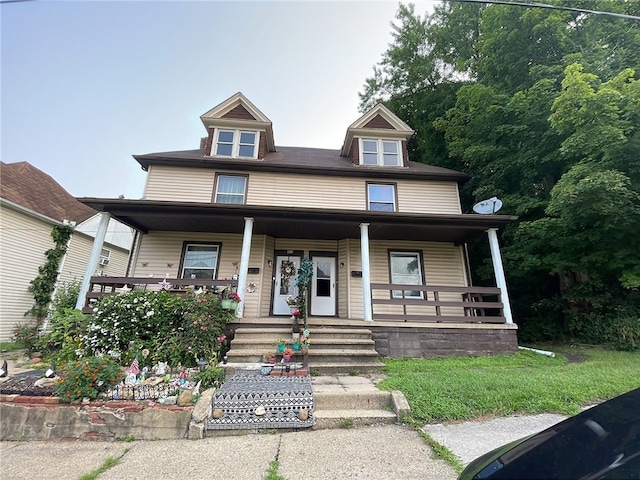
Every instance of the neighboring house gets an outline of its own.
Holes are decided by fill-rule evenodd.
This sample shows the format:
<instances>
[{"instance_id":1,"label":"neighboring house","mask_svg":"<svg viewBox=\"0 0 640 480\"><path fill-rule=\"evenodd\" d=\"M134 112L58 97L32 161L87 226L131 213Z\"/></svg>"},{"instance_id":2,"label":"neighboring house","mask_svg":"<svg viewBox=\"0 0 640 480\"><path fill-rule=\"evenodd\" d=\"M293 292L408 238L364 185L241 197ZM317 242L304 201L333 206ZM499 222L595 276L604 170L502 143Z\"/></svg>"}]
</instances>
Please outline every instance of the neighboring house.
<instances>
[{"instance_id":1,"label":"neighboring house","mask_svg":"<svg viewBox=\"0 0 640 480\"><path fill-rule=\"evenodd\" d=\"M59 225L66 221L76 224L66 255L62 259L59 271L59 282L81 281L85 274L87 263L94 241L98 213L93 209L79 202L51 177L27 162L6 164L0 161L0 341L10 341L15 324L27 321L32 317L24 315L34 304L33 296L28 290L30 283L38 274L38 270L46 261L45 252L55 246L51 235L54 225ZM113 221L101 253L102 261L96 273L102 275L122 275L126 273L133 234L130 228Z\"/></svg>"},{"instance_id":2,"label":"neighboring house","mask_svg":"<svg viewBox=\"0 0 640 480\"><path fill-rule=\"evenodd\" d=\"M272 325L278 324L278 317L291 315L286 298L295 294L295 272L304 256L313 259L314 268L309 313L314 325L361 326L372 330L379 354L420 356L516 350L516 331L508 305L488 302L486 294L507 299L495 230L514 220L511 216L462 214L458 186L469 179L466 174L409 160L406 143L414 131L385 107L379 104L348 127L341 150L275 146L272 122L239 92L200 117L208 133L196 150L155 153L133 156L148 174L142 200L82 198L81 202L116 218L139 231L128 275L140 279L153 277L155 282L167 277L172 284L181 284L176 279L237 279L242 302L238 311L238 325L248 321ZM494 287L471 287L465 252L465 241L488 231L501 292Z\"/></svg>"}]
</instances>

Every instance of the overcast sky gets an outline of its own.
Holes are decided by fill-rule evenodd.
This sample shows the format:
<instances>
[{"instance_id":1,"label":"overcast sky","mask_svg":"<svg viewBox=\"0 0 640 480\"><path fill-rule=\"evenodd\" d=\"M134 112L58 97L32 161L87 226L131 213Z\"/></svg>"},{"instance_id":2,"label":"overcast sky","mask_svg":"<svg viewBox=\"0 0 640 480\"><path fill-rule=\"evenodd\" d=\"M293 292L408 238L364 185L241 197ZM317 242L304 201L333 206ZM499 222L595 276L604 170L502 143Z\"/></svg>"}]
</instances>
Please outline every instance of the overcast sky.
<instances>
[{"instance_id":1,"label":"overcast sky","mask_svg":"<svg viewBox=\"0 0 640 480\"><path fill-rule=\"evenodd\" d=\"M359 92L391 41L391 27L399 2L382 1L260 2L90 1L41 0L1 4L1 159L6 163L27 161L53 177L73 195L80 197L140 198L143 193L145 174L131 155L198 148L200 138L207 135L199 116L240 90L273 124L276 145L340 149L348 125L358 119ZM413 2L421 15L435 4L432 0Z\"/></svg>"}]
</instances>

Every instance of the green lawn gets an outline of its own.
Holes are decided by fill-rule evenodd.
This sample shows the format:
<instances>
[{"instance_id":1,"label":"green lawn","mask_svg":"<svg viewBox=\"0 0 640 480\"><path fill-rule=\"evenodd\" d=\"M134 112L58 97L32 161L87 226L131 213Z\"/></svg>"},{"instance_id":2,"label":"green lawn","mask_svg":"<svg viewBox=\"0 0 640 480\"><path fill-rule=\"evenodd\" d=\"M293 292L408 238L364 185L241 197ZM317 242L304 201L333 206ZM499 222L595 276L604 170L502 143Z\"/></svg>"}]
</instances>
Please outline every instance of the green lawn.
<instances>
[{"instance_id":1,"label":"green lawn","mask_svg":"<svg viewBox=\"0 0 640 480\"><path fill-rule=\"evenodd\" d=\"M487 416L502 416L517 413L530 414L548 412L572 415L578 412L581 405L592 404L628 391L640 387L640 353L618 352L592 348L541 347L556 352L556 357L552 358L529 352L521 351L516 354L471 358L385 360L388 377L378 386L388 390L401 390L409 401L413 419L423 422L455 421Z\"/></svg>"}]
</instances>

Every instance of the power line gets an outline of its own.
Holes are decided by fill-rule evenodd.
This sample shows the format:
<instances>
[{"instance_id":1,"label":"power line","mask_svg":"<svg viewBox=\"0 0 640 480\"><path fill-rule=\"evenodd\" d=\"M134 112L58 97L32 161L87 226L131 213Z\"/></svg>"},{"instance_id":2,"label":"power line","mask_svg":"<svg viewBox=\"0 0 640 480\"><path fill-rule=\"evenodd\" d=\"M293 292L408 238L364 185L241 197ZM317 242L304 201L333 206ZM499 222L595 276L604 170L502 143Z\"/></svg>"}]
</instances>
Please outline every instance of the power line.
<instances>
[{"instance_id":1,"label":"power line","mask_svg":"<svg viewBox=\"0 0 640 480\"><path fill-rule=\"evenodd\" d=\"M503 0L447 0L450 2L469 3L492 4L506 5L533 8L541 8L557 10L562 10L599 15L611 16L621 18L636 20L640 21L640 17L626 14L577 8L560 6L530 2L518 2Z\"/></svg>"}]
</instances>

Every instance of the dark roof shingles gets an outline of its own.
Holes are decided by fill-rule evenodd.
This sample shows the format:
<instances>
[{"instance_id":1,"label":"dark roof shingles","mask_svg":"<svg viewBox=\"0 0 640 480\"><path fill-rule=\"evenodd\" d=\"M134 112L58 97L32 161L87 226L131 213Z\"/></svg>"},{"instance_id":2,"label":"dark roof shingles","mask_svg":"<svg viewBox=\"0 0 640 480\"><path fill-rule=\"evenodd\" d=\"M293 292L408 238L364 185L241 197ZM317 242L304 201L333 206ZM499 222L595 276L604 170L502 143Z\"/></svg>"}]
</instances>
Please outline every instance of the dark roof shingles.
<instances>
[{"instance_id":1,"label":"dark roof shingles","mask_svg":"<svg viewBox=\"0 0 640 480\"><path fill-rule=\"evenodd\" d=\"M91 217L97 213L94 209L80 202L68 192L50 176L27 162L5 163L0 161L0 197L30 210L59 221L69 220L79 223Z\"/></svg>"}]
</instances>

